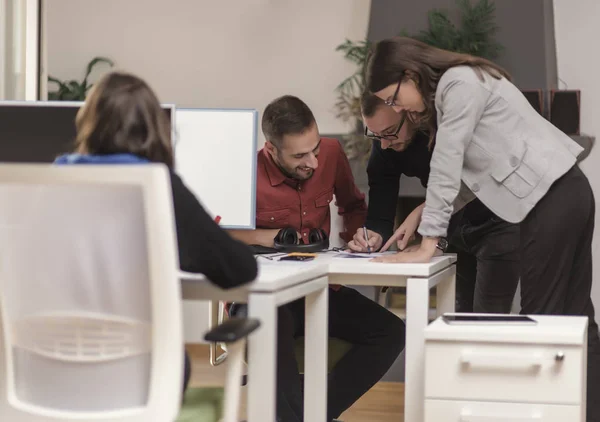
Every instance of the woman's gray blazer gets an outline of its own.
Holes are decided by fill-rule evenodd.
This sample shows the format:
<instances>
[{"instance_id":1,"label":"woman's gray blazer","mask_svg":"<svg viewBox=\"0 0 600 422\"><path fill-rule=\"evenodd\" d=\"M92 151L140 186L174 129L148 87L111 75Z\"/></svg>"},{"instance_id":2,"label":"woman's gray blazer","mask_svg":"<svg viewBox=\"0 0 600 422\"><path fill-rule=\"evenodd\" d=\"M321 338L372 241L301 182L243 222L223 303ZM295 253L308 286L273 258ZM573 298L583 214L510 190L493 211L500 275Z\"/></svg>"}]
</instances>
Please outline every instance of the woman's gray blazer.
<instances>
[{"instance_id":1,"label":"woman's gray blazer","mask_svg":"<svg viewBox=\"0 0 600 422\"><path fill-rule=\"evenodd\" d=\"M476 196L493 212L501 218L512 223L521 222L549 189L553 182L562 176L576 163L576 159L583 149L575 142L538 113L530 104L517 87L504 78L499 80L482 71L483 82L474 69L467 66L457 66L446 71L440 79L435 95L438 127L435 146L431 161L425 206L418 232L426 237L445 237L451 214Z\"/></svg>"}]
</instances>

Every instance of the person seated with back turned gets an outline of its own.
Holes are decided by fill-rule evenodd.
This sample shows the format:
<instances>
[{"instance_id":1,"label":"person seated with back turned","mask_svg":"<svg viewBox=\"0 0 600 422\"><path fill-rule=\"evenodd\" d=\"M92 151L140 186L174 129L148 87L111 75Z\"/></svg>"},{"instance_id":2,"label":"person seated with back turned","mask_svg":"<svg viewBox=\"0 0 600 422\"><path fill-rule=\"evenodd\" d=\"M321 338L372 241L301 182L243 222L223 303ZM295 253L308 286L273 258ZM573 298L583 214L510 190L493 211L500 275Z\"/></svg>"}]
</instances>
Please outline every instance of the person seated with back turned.
<instances>
[{"instance_id":1,"label":"person seated with back turned","mask_svg":"<svg viewBox=\"0 0 600 422\"><path fill-rule=\"evenodd\" d=\"M432 151L428 146L429 136L425 132L417 130L404 113L399 114L373 94L364 93L361 98L361 110L367 134L372 140L372 149L367 169L369 184L369 204L367 222L369 245L376 249L386 250L396 241L400 250L404 250L418 227L424 202L412 212L392 235L397 200L401 175L418 177L425 188L428 181ZM448 252L457 254L456 307L459 312L510 313L519 277L519 226L506 222L495 215L478 199L473 199L452 217L448 231ZM361 252L367 249L363 230L358 230L349 244L350 249Z\"/></svg>"},{"instance_id":2,"label":"person seated with back turned","mask_svg":"<svg viewBox=\"0 0 600 422\"><path fill-rule=\"evenodd\" d=\"M297 97L287 95L276 99L265 108L262 119L262 129L266 139L265 147L258 152L256 231L234 230L231 234L246 243L273 247L275 238L281 229L289 228L298 233L298 238L306 244L311 229L323 229L328 237L330 228L330 202L335 194L340 213L343 217L346 229L341 236L349 241L353 232L362 227L366 214L364 196L355 185L348 161L338 140L320 137L317 123L309 107ZM377 382L381 379L404 348L405 338L405 323L389 311L353 289L341 286L329 286L329 335L352 343L352 348L336 365L329 376L328 391L328 422L338 417ZM294 339L304 335L304 299L280 307L278 312L277 413L280 422L301 422L303 418L303 393L294 350Z\"/></svg>"},{"instance_id":3,"label":"person seated with back turned","mask_svg":"<svg viewBox=\"0 0 600 422\"><path fill-rule=\"evenodd\" d=\"M204 274L210 281L223 288L232 288L248 283L257 277L257 263L250 249L243 243L233 239L213 221L193 194L173 170L174 164L171 136L171 125L156 96L149 86L138 77L126 73L114 72L106 75L94 86L76 117L76 152L58 157L55 164L130 164L161 163L168 167L171 181L180 266L182 270ZM190 359L185 353L184 393L187 387L191 372Z\"/></svg>"}]
</instances>

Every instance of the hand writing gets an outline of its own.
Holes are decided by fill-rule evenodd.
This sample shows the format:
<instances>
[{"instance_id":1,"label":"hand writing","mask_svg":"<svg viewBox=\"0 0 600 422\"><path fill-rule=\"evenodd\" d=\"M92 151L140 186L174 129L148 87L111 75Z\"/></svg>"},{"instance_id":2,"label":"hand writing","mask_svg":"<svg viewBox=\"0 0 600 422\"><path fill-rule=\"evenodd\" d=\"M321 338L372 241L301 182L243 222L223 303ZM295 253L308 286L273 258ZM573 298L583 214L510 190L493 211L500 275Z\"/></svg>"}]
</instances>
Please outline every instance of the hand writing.
<instances>
[{"instance_id":1,"label":"hand writing","mask_svg":"<svg viewBox=\"0 0 600 422\"><path fill-rule=\"evenodd\" d=\"M364 239L364 230L360 227L354 235L352 240L348 244L349 250L356 252L367 252L369 245L372 251L377 251L381 246L383 240L380 234L371 230L367 230L368 239Z\"/></svg>"}]
</instances>

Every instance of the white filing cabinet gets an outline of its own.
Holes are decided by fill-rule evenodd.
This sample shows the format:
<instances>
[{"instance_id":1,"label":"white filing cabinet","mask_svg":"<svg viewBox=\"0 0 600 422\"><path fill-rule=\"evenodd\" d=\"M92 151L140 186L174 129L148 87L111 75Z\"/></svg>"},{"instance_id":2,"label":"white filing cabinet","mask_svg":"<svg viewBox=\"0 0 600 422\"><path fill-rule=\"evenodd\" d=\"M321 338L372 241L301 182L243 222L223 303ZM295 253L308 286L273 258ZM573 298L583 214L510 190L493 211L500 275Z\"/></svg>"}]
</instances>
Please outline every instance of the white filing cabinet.
<instances>
[{"instance_id":1,"label":"white filing cabinet","mask_svg":"<svg viewBox=\"0 0 600 422\"><path fill-rule=\"evenodd\" d=\"M519 325L512 323L501 325L451 325L438 318L425 329L425 422L523 422L527 421L562 422L585 422L586 369L587 363L587 317L563 316L532 316L537 325Z\"/></svg>"}]
</instances>

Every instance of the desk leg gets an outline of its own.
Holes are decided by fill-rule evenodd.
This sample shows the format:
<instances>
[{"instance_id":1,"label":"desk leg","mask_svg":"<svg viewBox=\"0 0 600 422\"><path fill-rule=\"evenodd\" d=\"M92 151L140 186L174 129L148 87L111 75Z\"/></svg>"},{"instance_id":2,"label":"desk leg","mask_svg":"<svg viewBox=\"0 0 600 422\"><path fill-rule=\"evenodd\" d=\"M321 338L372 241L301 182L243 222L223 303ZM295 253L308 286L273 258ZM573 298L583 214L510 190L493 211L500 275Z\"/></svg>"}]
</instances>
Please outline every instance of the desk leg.
<instances>
[{"instance_id":1,"label":"desk leg","mask_svg":"<svg viewBox=\"0 0 600 422\"><path fill-rule=\"evenodd\" d=\"M429 296L429 283L427 279L409 278L407 282L406 329L405 372L405 422L423 422L424 412L424 331L428 324Z\"/></svg>"},{"instance_id":2,"label":"desk leg","mask_svg":"<svg viewBox=\"0 0 600 422\"><path fill-rule=\"evenodd\" d=\"M305 375L304 420L312 422L325 422L327 413L327 371L328 349L328 285L325 283L325 287L307 296L305 302Z\"/></svg>"},{"instance_id":3,"label":"desk leg","mask_svg":"<svg viewBox=\"0 0 600 422\"><path fill-rule=\"evenodd\" d=\"M257 331L248 337L248 422L260 422L275 421L276 417L276 352L277 330L277 305L274 294L265 294L251 293L248 298L249 316L258 319L261 325Z\"/></svg>"},{"instance_id":4,"label":"desk leg","mask_svg":"<svg viewBox=\"0 0 600 422\"><path fill-rule=\"evenodd\" d=\"M437 285L436 290L436 310L437 316L441 316L443 313L455 311L456 274L456 266L453 266L451 271L448 276Z\"/></svg>"}]
</instances>

